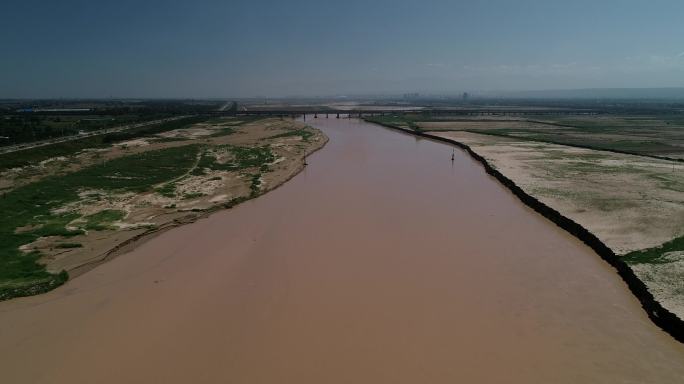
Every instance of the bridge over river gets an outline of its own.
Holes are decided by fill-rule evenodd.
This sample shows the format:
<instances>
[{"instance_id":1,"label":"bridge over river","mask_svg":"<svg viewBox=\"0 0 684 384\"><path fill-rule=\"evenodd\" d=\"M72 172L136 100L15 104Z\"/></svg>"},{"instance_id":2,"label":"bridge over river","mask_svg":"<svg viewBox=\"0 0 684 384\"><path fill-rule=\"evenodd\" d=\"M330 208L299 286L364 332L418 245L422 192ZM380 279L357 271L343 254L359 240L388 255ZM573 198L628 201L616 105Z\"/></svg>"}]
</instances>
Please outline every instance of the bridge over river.
<instances>
[{"instance_id":1,"label":"bridge over river","mask_svg":"<svg viewBox=\"0 0 684 384\"><path fill-rule=\"evenodd\" d=\"M405 109L387 108L360 108L340 110L327 107L310 107L294 108L278 107L276 108L261 108L237 110L220 110L209 112L213 115L222 116L279 116L283 117L308 116L328 118L356 117L371 116L417 114L444 116L514 116L537 115L575 115L579 114L590 115L604 114L609 112L596 109L558 109L524 108L498 108L492 107L456 109L450 108L410 108Z\"/></svg>"}]
</instances>

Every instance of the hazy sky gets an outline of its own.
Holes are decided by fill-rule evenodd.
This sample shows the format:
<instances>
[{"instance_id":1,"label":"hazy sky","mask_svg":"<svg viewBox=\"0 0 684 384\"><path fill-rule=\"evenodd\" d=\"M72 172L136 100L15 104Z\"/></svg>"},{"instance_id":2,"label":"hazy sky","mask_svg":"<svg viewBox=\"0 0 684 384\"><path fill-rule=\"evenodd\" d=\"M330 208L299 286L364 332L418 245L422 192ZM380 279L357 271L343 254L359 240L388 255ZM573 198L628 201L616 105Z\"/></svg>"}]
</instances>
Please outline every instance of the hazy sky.
<instances>
[{"instance_id":1,"label":"hazy sky","mask_svg":"<svg viewBox=\"0 0 684 384\"><path fill-rule=\"evenodd\" d=\"M52 1L4 0L0 6L0 97L227 97L370 94L406 92L443 93L484 90L515 90L602 87L661 87L684 86L684 0L613 0L371 1L202 1Z\"/></svg>"}]
</instances>

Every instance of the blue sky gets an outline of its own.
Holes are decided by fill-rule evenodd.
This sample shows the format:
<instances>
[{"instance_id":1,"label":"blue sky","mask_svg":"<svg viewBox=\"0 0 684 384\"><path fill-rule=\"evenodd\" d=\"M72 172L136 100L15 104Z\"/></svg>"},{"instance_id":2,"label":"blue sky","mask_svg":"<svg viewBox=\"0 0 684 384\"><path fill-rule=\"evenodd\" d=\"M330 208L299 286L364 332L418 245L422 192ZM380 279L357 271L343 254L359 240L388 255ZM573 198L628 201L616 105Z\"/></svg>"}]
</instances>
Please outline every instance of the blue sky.
<instances>
[{"instance_id":1,"label":"blue sky","mask_svg":"<svg viewBox=\"0 0 684 384\"><path fill-rule=\"evenodd\" d=\"M223 97L340 95L414 92L446 94L464 91L558 89L601 87L684 87L684 0L636 1L629 0L407 1L201 1L3 1L0 13L0 97Z\"/></svg>"}]
</instances>

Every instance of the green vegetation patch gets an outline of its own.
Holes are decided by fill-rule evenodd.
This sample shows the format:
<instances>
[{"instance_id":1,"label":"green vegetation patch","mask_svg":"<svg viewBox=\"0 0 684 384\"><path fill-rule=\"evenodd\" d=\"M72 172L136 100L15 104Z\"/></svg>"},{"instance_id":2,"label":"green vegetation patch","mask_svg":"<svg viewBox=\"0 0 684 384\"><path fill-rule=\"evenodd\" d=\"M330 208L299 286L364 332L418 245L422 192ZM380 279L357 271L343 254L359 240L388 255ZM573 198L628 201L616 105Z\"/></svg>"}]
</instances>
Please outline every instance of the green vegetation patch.
<instances>
[{"instance_id":1,"label":"green vegetation patch","mask_svg":"<svg viewBox=\"0 0 684 384\"><path fill-rule=\"evenodd\" d=\"M102 189L119 191L144 192L150 190L152 186L182 176L193 166L199 149L197 145L184 146L144 152L119 158L81 170L77 172L61 177L61 179L70 181L71 185L75 185L85 189Z\"/></svg>"},{"instance_id":2,"label":"green vegetation patch","mask_svg":"<svg viewBox=\"0 0 684 384\"><path fill-rule=\"evenodd\" d=\"M678 192L684 193L684 179L681 175L680 171L669 171L655 174L651 173L647 175L656 182L655 186L659 188L666 189Z\"/></svg>"},{"instance_id":3,"label":"green vegetation patch","mask_svg":"<svg viewBox=\"0 0 684 384\"><path fill-rule=\"evenodd\" d=\"M131 155L93 166L63 176L46 178L34 183L25 185L0 195L0 210L3 214L3 219L0 223L0 299L21 295L42 292L41 289L51 289L66 280L66 274L53 275L47 272L44 267L37 262L41 255L36 252L25 253L19 250L20 246L31 243L43 236L59 236L68 237L84 233L80 230L71 230L66 228L70 222L80 218L76 213L53 214L52 211L65 205L79 200L79 191L86 189L102 190L114 192L140 192L151 190L155 185L175 179L187 173L194 165L199 148L196 144ZM122 218L120 211L108 210L85 218L87 226L95 229L105 227L108 223Z\"/></svg>"},{"instance_id":4,"label":"green vegetation patch","mask_svg":"<svg viewBox=\"0 0 684 384\"><path fill-rule=\"evenodd\" d=\"M139 123L165 117L169 114L161 114L142 115L132 114L102 115L49 115L21 114L11 115L0 119L0 136L7 139L0 140L0 145L11 145L61 137L65 136L76 135L80 132L87 132L135 123Z\"/></svg>"},{"instance_id":5,"label":"green vegetation patch","mask_svg":"<svg viewBox=\"0 0 684 384\"><path fill-rule=\"evenodd\" d=\"M523 128L498 128L473 130L463 129L469 132L530 140L592 149L613 151L648 156L665 158L684 155L684 129L681 125L681 117L635 117L624 116L611 118L601 117L568 118L558 117L540 117L536 120L528 119L528 123L547 124L552 129L539 127Z\"/></svg>"},{"instance_id":6,"label":"green vegetation patch","mask_svg":"<svg viewBox=\"0 0 684 384\"><path fill-rule=\"evenodd\" d=\"M660 246L643 250L630 252L622 258L629 264L639 264L643 263L660 264L671 262L665 258L664 255L671 252L684 251L684 236L682 236L665 243Z\"/></svg>"},{"instance_id":7,"label":"green vegetation patch","mask_svg":"<svg viewBox=\"0 0 684 384\"><path fill-rule=\"evenodd\" d=\"M261 181L261 176L260 172L255 174L250 175L250 186L251 196L253 197L258 195L260 191Z\"/></svg>"},{"instance_id":8,"label":"green vegetation patch","mask_svg":"<svg viewBox=\"0 0 684 384\"><path fill-rule=\"evenodd\" d=\"M79 248L83 247L83 245L79 243L61 243L56 245L57 248L71 249L75 248Z\"/></svg>"},{"instance_id":9,"label":"green vegetation patch","mask_svg":"<svg viewBox=\"0 0 684 384\"><path fill-rule=\"evenodd\" d=\"M416 123L419 121L427 121L423 115L390 115L388 116L373 116L364 118L366 121L383 125L387 125L399 128L408 128L417 131L423 131Z\"/></svg>"},{"instance_id":10,"label":"green vegetation patch","mask_svg":"<svg viewBox=\"0 0 684 384\"><path fill-rule=\"evenodd\" d=\"M158 137L160 138L155 138L154 141L160 143L174 142L187 141L191 140L191 139L183 137Z\"/></svg>"},{"instance_id":11,"label":"green vegetation patch","mask_svg":"<svg viewBox=\"0 0 684 384\"><path fill-rule=\"evenodd\" d=\"M511 121L515 125L530 123L538 126L501 128L502 120L491 120L492 128L470 129L466 128L440 129L440 131L453 130L550 143L599 150L603 150L661 158L684 158L684 120L681 115L645 116L572 116L568 117L538 116L531 115L528 119ZM434 116L428 113L408 113L394 115L365 117L367 121L404 129L422 130L417 124L421 122L475 122L484 126L488 120L467 119L457 116Z\"/></svg>"},{"instance_id":12,"label":"green vegetation patch","mask_svg":"<svg viewBox=\"0 0 684 384\"><path fill-rule=\"evenodd\" d=\"M269 146L262 146L260 147L232 147L231 150L235 157L236 163L240 169L255 167L263 168L276 159Z\"/></svg>"},{"instance_id":13,"label":"green vegetation patch","mask_svg":"<svg viewBox=\"0 0 684 384\"><path fill-rule=\"evenodd\" d=\"M107 209L94 214L89 215L84 217L86 221L84 228L87 230L92 230L99 231L111 229L117 229L111 225L113 222L118 221L124 218L126 214L124 211L117 210Z\"/></svg>"},{"instance_id":14,"label":"green vegetation patch","mask_svg":"<svg viewBox=\"0 0 684 384\"><path fill-rule=\"evenodd\" d=\"M38 237L57 236L66 237L70 237L83 234L83 230L77 229L72 230L65 228L69 223L79 217L79 215L74 213L59 214L57 215L48 213L35 216L33 222L29 224L35 228L30 232Z\"/></svg>"},{"instance_id":15,"label":"green vegetation patch","mask_svg":"<svg viewBox=\"0 0 684 384\"><path fill-rule=\"evenodd\" d=\"M204 196L206 195L204 193L196 192L190 192L192 193L187 193L183 194L182 198L185 199L192 199Z\"/></svg>"},{"instance_id":16,"label":"green vegetation patch","mask_svg":"<svg viewBox=\"0 0 684 384\"><path fill-rule=\"evenodd\" d=\"M212 133L209 137L218 137L230 135L236 132L237 131L233 128L229 127L222 127L221 129L216 132Z\"/></svg>"},{"instance_id":17,"label":"green vegetation patch","mask_svg":"<svg viewBox=\"0 0 684 384\"><path fill-rule=\"evenodd\" d=\"M193 173L199 175L205 174L206 169L212 170L229 171L238 171L250 168L258 168L262 171L268 170L268 164L275 160L275 156L268 145L259 147L244 147L228 145L214 147L215 150L226 149L232 153L233 158L230 162L222 163L217 162L214 154L210 151L205 151L202 155L196 169Z\"/></svg>"},{"instance_id":18,"label":"green vegetation patch","mask_svg":"<svg viewBox=\"0 0 684 384\"><path fill-rule=\"evenodd\" d=\"M176 193L176 185L173 181L168 183L164 184L160 187L156 188L155 191L165 197L171 197L169 198L175 197Z\"/></svg>"},{"instance_id":19,"label":"green vegetation patch","mask_svg":"<svg viewBox=\"0 0 684 384\"><path fill-rule=\"evenodd\" d=\"M305 129L299 129L297 130L293 130L279 134L269 137L269 139L280 138L290 137L297 136L301 137L303 141L308 142L311 137L315 134L309 130Z\"/></svg>"},{"instance_id":20,"label":"green vegetation patch","mask_svg":"<svg viewBox=\"0 0 684 384\"><path fill-rule=\"evenodd\" d=\"M262 174L269 171L269 164L275 160L275 156L268 145L259 147L244 147L225 145L218 148L229 150L234 157L230 162L222 163L218 163L214 154L208 151L202 155L198 166L193 173L198 175L205 174L206 170L240 171L250 179L251 198L256 196L260 193L261 179Z\"/></svg>"},{"instance_id":21,"label":"green vegetation patch","mask_svg":"<svg viewBox=\"0 0 684 384\"><path fill-rule=\"evenodd\" d=\"M68 156L85 149L106 147L116 142L125 141L144 136L154 135L159 133L182 128L204 121L208 118L198 116L132 129L120 132L114 132L97 136L39 147L38 148L3 154L0 155L0 170L8 169L32 165L51 158L62 156Z\"/></svg>"}]
</instances>

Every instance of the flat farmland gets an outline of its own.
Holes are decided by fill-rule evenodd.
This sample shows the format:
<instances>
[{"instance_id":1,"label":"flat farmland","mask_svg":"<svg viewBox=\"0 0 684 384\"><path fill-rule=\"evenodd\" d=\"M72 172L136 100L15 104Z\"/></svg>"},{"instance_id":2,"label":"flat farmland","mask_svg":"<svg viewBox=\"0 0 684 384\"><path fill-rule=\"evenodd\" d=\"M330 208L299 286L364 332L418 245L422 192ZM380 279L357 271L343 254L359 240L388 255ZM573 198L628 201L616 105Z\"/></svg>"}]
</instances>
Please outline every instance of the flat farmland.
<instances>
[{"instance_id":1,"label":"flat farmland","mask_svg":"<svg viewBox=\"0 0 684 384\"><path fill-rule=\"evenodd\" d=\"M368 120L423 131L465 131L544 142L562 144L593 149L600 149L655 157L684 159L684 115L635 116L619 116L615 115L603 116L578 115L574 116L531 116L517 117L489 116L468 118L441 116L413 115L376 117Z\"/></svg>"}]
</instances>

